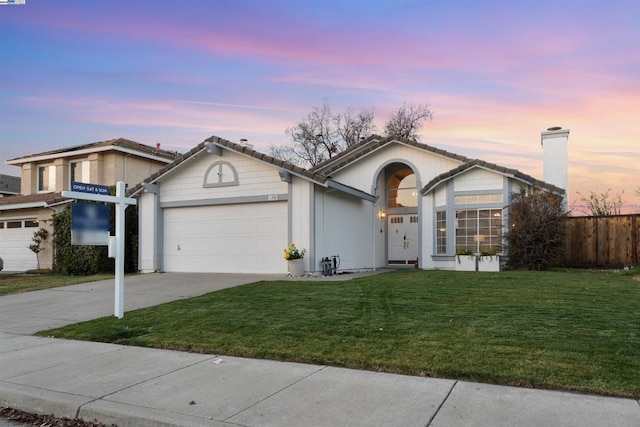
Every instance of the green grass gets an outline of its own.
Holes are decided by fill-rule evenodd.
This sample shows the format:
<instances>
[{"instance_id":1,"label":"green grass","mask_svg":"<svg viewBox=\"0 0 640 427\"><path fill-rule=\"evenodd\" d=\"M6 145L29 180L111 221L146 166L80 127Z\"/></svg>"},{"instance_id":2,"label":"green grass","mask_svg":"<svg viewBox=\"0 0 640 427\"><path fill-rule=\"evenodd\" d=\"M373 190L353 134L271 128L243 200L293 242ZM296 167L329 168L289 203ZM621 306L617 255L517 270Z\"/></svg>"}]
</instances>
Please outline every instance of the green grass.
<instances>
[{"instance_id":1,"label":"green grass","mask_svg":"<svg viewBox=\"0 0 640 427\"><path fill-rule=\"evenodd\" d=\"M113 274L100 274L85 276L71 276L51 273L35 274L15 273L17 274L0 274L0 296L50 288L107 279L114 278Z\"/></svg>"},{"instance_id":2,"label":"green grass","mask_svg":"<svg viewBox=\"0 0 640 427\"><path fill-rule=\"evenodd\" d=\"M640 283L629 275L583 271L474 273L410 270L365 277L345 282L261 282L224 290L199 297L126 313L124 319L106 318L43 332L39 335L199 352L315 363L405 374L459 379L509 385L566 390L640 398Z\"/></svg>"}]
</instances>

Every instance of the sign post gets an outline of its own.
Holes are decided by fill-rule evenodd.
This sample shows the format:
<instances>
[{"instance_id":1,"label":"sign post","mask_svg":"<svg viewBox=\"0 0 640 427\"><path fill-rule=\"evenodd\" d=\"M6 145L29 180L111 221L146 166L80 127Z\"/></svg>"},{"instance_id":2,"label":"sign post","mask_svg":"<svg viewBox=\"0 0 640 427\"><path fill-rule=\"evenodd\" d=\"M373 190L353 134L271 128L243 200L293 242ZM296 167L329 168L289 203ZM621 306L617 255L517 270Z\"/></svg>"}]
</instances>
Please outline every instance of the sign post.
<instances>
[{"instance_id":1,"label":"sign post","mask_svg":"<svg viewBox=\"0 0 640 427\"><path fill-rule=\"evenodd\" d=\"M137 201L136 199L125 197L125 183L119 180L116 187L116 196L112 196L108 195L108 187L97 185L72 182L72 191L63 191L61 196L70 198L110 203L115 203L115 289L114 316L120 319L124 316L124 260L125 212L126 208L130 205L136 205Z\"/></svg>"}]
</instances>

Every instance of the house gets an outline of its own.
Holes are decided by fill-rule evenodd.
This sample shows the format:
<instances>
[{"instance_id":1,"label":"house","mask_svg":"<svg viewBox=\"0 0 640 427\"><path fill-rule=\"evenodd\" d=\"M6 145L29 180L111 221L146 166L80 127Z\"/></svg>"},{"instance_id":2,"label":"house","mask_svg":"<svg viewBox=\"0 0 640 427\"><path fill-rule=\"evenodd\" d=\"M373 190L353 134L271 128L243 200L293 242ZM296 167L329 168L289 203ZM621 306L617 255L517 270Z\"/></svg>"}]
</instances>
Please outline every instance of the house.
<instances>
[{"instance_id":1,"label":"house","mask_svg":"<svg viewBox=\"0 0 640 427\"><path fill-rule=\"evenodd\" d=\"M20 177L12 176L8 175L0 174L0 198L8 196L11 196L20 194Z\"/></svg>"},{"instance_id":2,"label":"house","mask_svg":"<svg viewBox=\"0 0 640 427\"><path fill-rule=\"evenodd\" d=\"M509 223L507 215L512 194L538 187L562 195L566 188L566 156L556 155L567 150L568 130L553 128L542 133L543 150L554 150L549 182L544 182L516 170L455 154L407 139L373 135L309 171L256 151L250 146L212 136L129 191L129 195L138 198L139 220L139 267L141 271L253 273L287 273L283 251L291 241L308 252L303 261L306 273L320 273L325 259L336 259L338 271L353 271L391 266L447 269L478 268L461 265L459 253L498 253L502 235Z\"/></svg>"},{"instance_id":3,"label":"house","mask_svg":"<svg viewBox=\"0 0 640 427\"><path fill-rule=\"evenodd\" d=\"M16 191L18 195L0 198L0 256L4 261L4 271L23 271L36 268L39 262L35 254L27 248L32 242L32 237L37 228L43 228L52 233L52 215L63 208L70 200L61 196L61 192L70 189L70 182L75 181L112 186L121 181L133 186L146 177L170 163L177 157L176 153L160 149L159 144L154 147L125 139L120 138L111 140L86 144L33 154L8 160L7 164L21 167L21 187ZM39 255L40 268L51 268L53 264L53 251L50 244L45 244Z\"/></svg>"}]
</instances>

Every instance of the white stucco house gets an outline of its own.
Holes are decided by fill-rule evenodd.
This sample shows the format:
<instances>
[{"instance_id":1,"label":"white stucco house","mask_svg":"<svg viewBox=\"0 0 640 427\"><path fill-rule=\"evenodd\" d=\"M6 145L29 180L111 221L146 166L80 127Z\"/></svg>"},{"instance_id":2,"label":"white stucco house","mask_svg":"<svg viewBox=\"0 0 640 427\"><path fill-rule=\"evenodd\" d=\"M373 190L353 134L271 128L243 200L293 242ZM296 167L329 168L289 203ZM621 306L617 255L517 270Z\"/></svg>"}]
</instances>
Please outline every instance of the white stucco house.
<instances>
[{"instance_id":1,"label":"white stucco house","mask_svg":"<svg viewBox=\"0 0 640 427\"><path fill-rule=\"evenodd\" d=\"M373 135L309 171L256 151L250 146L212 136L132 189L127 194L139 198L139 267L142 272L163 271L170 272L287 273L287 264L282 251L293 241L298 248L307 250L303 265L307 273L322 272L321 260L326 257L339 256L339 271L353 271L398 266L416 266L423 269L499 269L499 264L477 263L464 266L459 253L489 254L492 261L499 254L502 234L509 223L507 210L512 194L536 187L562 195L566 189L566 155L569 130L553 128L542 133L543 150L555 152L548 161L553 163L546 182L509 168L455 154L410 140Z\"/></svg>"}]
</instances>

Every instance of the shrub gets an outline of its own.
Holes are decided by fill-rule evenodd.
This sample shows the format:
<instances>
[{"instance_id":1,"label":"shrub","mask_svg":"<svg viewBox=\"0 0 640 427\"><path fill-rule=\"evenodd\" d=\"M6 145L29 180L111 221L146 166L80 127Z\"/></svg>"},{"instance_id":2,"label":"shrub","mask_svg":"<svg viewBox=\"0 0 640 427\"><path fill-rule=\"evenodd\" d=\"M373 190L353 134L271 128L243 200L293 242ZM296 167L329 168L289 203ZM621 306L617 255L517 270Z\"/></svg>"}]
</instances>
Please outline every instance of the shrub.
<instances>
[{"instance_id":1,"label":"shrub","mask_svg":"<svg viewBox=\"0 0 640 427\"><path fill-rule=\"evenodd\" d=\"M71 244L71 206L67 205L65 209L53 215L53 221L54 233L53 242L55 249L55 265L57 270L70 275L86 275L95 274L101 272L107 272L115 270L113 260L108 258L107 246L80 246Z\"/></svg>"},{"instance_id":2,"label":"shrub","mask_svg":"<svg viewBox=\"0 0 640 427\"><path fill-rule=\"evenodd\" d=\"M564 253L565 223L566 214L563 203L562 198L549 192L535 189L529 196L523 193L513 195L510 213L511 229L505 236L508 243L509 264L514 267L525 267L531 270L543 270L562 261Z\"/></svg>"},{"instance_id":3,"label":"shrub","mask_svg":"<svg viewBox=\"0 0 640 427\"><path fill-rule=\"evenodd\" d=\"M115 269L115 260L108 257L108 248L104 246L83 246L71 245L71 205L68 205L65 209L53 216L55 261L56 269L66 274L75 275L86 275L100 273L112 273ZM138 215L137 206L129 206L125 211L125 245L124 268L125 273L130 273L138 271ZM110 225L111 235L115 235L115 204L109 204L110 212ZM115 196L115 187L110 187L110 194Z\"/></svg>"}]
</instances>

